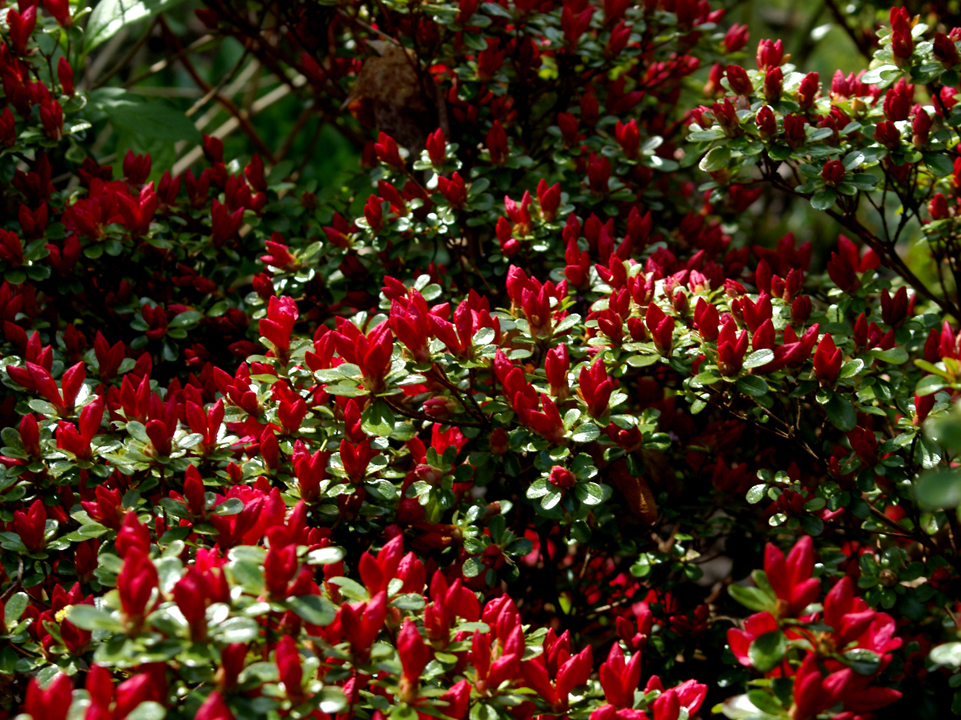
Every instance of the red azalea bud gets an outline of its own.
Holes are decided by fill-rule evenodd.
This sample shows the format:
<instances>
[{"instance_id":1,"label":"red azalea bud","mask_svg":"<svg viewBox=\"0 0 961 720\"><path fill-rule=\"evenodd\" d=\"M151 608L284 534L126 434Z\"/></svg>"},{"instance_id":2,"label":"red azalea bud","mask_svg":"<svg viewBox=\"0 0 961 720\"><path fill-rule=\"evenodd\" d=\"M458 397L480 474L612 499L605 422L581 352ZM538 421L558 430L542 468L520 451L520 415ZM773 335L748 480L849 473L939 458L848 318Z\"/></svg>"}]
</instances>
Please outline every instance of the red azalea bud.
<instances>
[{"instance_id":1,"label":"red azalea bud","mask_svg":"<svg viewBox=\"0 0 961 720\"><path fill-rule=\"evenodd\" d=\"M781 40L773 41L765 39L759 42L756 57L759 70L764 71L771 67L777 67L781 65L784 57L783 52L783 44Z\"/></svg>"},{"instance_id":2,"label":"red azalea bud","mask_svg":"<svg viewBox=\"0 0 961 720\"><path fill-rule=\"evenodd\" d=\"M775 138L778 133L776 118L770 106L764 105L756 114L755 119L760 137L765 140L769 140Z\"/></svg>"},{"instance_id":3,"label":"red azalea bud","mask_svg":"<svg viewBox=\"0 0 961 720\"><path fill-rule=\"evenodd\" d=\"M791 309L792 313L792 323L798 325L804 324L810 316L812 311L812 302L809 296L798 296L792 303Z\"/></svg>"},{"instance_id":4,"label":"red azalea bud","mask_svg":"<svg viewBox=\"0 0 961 720\"><path fill-rule=\"evenodd\" d=\"M580 116L582 122L592 127L597 124L599 117L599 109L597 99L592 90L584 95L581 100L580 107L581 112Z\"/></svg>"},{"instance_id":5,"label":"red azalea bud","mask_svg":"<svg viewBox=\"0 0 961 720\"><path fill-rule=\"evenodd\" d=\"M741 131L740 126L740 121L737 115L736 109L729 99L725 98L724 100L713 104L712 108L716 121L728 137L735 137L739 135Z\"/></svg>"},{"instance_id":6,"label":"red azalea bud","mask_svg":"<svg viewBox=\"0 0 961 720\"><path fill-rule=\"evenodd\" d=\"M806 133L805 128L807 124L806 119L799 115L786 115L783 122L785 138L789 146L793 148L801 147L806 141Z\"/></svg>"},{"instance_id":7,"label":"red azalea bud","mask_svg":"<svg viewBox=\"0 0 961 720\"><path fill-rule=\"evenodd\" d=\"M812 72L807 74L801 83L797 92L797 100L802 110L808 110L813 106L820 89L818 72Z\"/></svg>"},{"instance_id":8,"label":"red azalea bud","mask_svg":"<svg viewBox=\"0 0 961 720\"><path fill-rule=\"evenodd\" d=\"M446 141L443 130L439 128L434 132L429 135L426 142L426 147L431 163L434 168L442 168L446 161Z\"/></svg>"},{"instance_id":9,"label":"red azalea bud","mask_svg":"<svg viewBox=\"0 0 961 720\"><path fill-rule=\"evenodd\" d=\"M880 144L892 150L896 149L900 144L901 139L900 132L893 122L887 121L882 121L877 124L874 136L874 139Z\"/></svg>"},{"instance_id":10,"label":"red azalea bud","mask_svg":"<svg viewBox=\"0 0 961 720\"><path fill-rule=\"evenodd\" d=\"M636 120L632 119L626 124L617 121L615 133L616 139L627 157L632 159L636 157L638 153L640 144L640 136Z\"/></svg>"},{"instance_id":11,"label":"red azalea bud","mask_svg":"<svg viewBox=\"0 0 961 720\"><path fill-rule=\"evenodd\" d=\"M780 67L771 67L766 71L764 83L764 92L766 99L770 102L775 102L780 98L783 87L783 73Z\"/></svg>"},{"instance_id":12,"label":"red azalea bud","mask_svg":"<svg viewBox=\"0 0 961 720\"><path fill-rule=\"evenodd\" d=\"M747 25L734 24L727 32L723 42L725 53L730 54L738 51L744 48L749 38L749 31Z\"/></svg>"},{"instance_id":13,"label":"red azalea bud","mask_svg":"<svg viewBox=\"0 0 961 720\"><path fill-rule=\"evenodd\" d=\"M936 193L932 199L928 204L928 210L932 220L941 220L950 216L950 210L946 199L942 193Z\"/></svg>"},{"instance_id":14,"label":"red azalea bud","mask_svg":"<svg viewBox=\"0 0 961 720\"><path fill-rule=\"evenodd\" d=\"M924 109L919 109L912 121L913 141L914 146L919 149L928 142L930 132L933 122L929 114Z\"/></svg>"},{"instance_id":15,"label":"red azalea bud","mask_svg":"<svg viewBox=\"0 0 961 720\"><path fill-rule=\"evenodd\" d=\"M570 470L560 466L554 466L551 470L548 479L551 485L562 490L573 487L576 482L576 478Z\"/></svg>"},{"instance_id":16,"label":"red azalea bud","mask_svg":"<svg viewBox=\"0 0 961 720\"><path fill-rule=\"evenodd\" d=\"M916 393L914 397L916 415L913 422L914 426L920 426L924 421L935 403L935 395L931 394L924 396L918 396Z\"/></svg>"},{"instance_id":17,"label":"red azalea bud","mask_svg":"<svg viewBox=\"0 0 961 720\"><path fill-rule=\"evenodd\" d=\"M71 97L75 94L73 70L67 61L65 57L61 56L58 62L57 71L63 94Z\"/></svg>"},{"instance_id":18,"label":"red azalea bud","mask_svg":"<svg viewBox=\"0 0 961 720\"><path fill-rule=\"evenodd\" d=\"M945 68L949 69L961 62L957 48L953 40L943 33L938 32L935 36L933 50L934 56L943 64Z\"/></svg>"},{"instance_id":19,"label":"red azalea bud","mask_svg":"<svg viewBox=\"0 0 961 720\"><path fill-rule=\"evenodd\" d=\"M907 120L912 109L914 90L913 86L909 86L904 79L901 79L886 93L883 104L883 108L886 119L893 122Z\"/></svg>"},{"instance_id":20,"label":"red azalea bud","mask_svg":"<svg viewBox=\"0 0 961 720\"><path fill-rule=\"evenodd\" d=\"M16 142L17 136L15 120L13 115L8 105L0 115L0 142L6 147L12 147Z\"/></svg>"},{"instance_id":21,"label":"red azalea bud","mask_svg":"<svg viewBox=\"0 0 961 720\"><path fill-rule=\"evenodd\" d=\"M494 120L493 124L486 138L486 145L490 153L491 161L494 165L503 165L509 157L508 140L506 132L499 120Z\"/></svg>"},{"instance_id":22,"label":"red azalea bud","mask_svg":"<svg viewBox=\"0 0 961 720\"><path fill-rule=\"evenodd\" d=\"M837 187L843 180L846 174L846 170L843 164L840 160L830 160L825 165L821 173L821 177L828 186L833 187Z\"/></svg>"},{"instance_id":23,"label":"red azalea bud","mask_svg":"<svg viewBox=\"0 0 961 720\"><path fill-rule=\"evenodd\" d=\"M598 157L595 153L591 153L588 162L587 172L588 180L591 191L597 194L602 195L607 193L609 189L609 183L611 172L610 163L606 156Z\"/></svg>"},{"instance_id":24,"label":"red azalea bud","mask_svg":"<svg viewBox=\"0 0 961 720\"><path fill-rule=\"evenodd\" d=\"M572 113L563 112L558 115L558 124L566 147L572 147L577 145L578 141L578 120Z\"/></svg>"},{"instance_id":25,"label":"red azalea bud","mask_svg":"<svg viewBox=\"0 0 961 720\"><path fill-rule=\"evenodd\" d=\"M814 357L814 369L815 375L822 386L832 386L838 379L843 359L842 351L837 348L830 334L825 334L817 347Z\"/></svg>"},{"instance_id":26,"label":"red azalea bud","mask_svg":"<svg viewBox=\"0 0 961 720\"><path fill-rule=\"evenodd\" d=\"M729 65L726 71L726 75L731 89L735 94L740 95L749 96L753 94L753 86L744 68L737 65Z\"/></svg>"},{"instance_id":27,"label":"red azalea bud","mask_svg":"<svg viewBox=\"0 0 961 720\"><path fill-rule=\"evenodd\" d=\"M374 147L377 157L380 161L394 169L402 172L406 166L400 155L399 148L396 142L392 137L382 132L378 135L378 140Z\"/></svg>"}]
</instances>

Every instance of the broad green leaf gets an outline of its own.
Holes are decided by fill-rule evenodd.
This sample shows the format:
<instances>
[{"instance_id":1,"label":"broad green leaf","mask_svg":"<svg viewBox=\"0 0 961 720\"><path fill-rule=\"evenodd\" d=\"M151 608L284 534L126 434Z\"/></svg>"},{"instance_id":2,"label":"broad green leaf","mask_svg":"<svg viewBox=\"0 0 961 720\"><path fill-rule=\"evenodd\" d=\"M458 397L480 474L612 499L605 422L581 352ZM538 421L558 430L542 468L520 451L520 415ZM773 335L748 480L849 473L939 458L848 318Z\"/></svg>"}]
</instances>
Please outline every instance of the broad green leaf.
<instances>
[{"instance_id":1,"label":"broad green leaf","mask_svg":"<svg viewBox=\"0 0 961 720\"><path fill-rule=\"evenodd\" d=\"M769 611L775 608L775 600L761 589L756 587L746 587L731 584L728 588L728 592L737 602L754 611Z\"/></svg>"},{"instance_id":2,"label":"broad green leaf","mask_svg":"<svg viewBox=\"0 0 961 720\"><path fill-rule=\"evenodd\" d=\"M787 639L783 632L777 630L762 634L751 643L748 650L748 656L753 667L760 672L766 673L778 665L787 651Z\"/></svg>"},{"instance_id":3,"label":"broad green leaf","mask_svg":"<svg viewBox=\"0 0 961 720\"><path fill-rule=\"evenodd\" d=\"M758 397L766 394L769 389L765 380L757 376L743 376L736 381L737 388L747 395L754 397Z\"/></svg>"},{"instance_id":4,"label":"broad green leaf","mask_svg":"<svg viewBox=\"0 0 961 720\"><path fill-rule=\"evenodd\" d=\"M869 354L883 362L894 364L903 364L910 358L908 353L903 347L895 347L885 350L872 350Z\"/></svg>"},{"instance_id":5,"label":"broad green leaf","mask_svg":"<svg viewBox=\"0 0 961 720\"><path fill-rule=\"evenodd\" d=\"M127 92L120 88L102 88L90 93L90 102L92 107L105 113L113 125L146 140L157 140L169 142L186 141L199 143L201 139L200 133L183 112L175 109L158 99L149 99Z\"/></svg>"},{"instance_id":6,"label":"broad green leaf","mask_svg":"<svg viewBox=\"0 0 961 720\"><path fill-rule=\"evenodd\" d=\"M287 602L288 607L309 624L323 626L329 625L334 619L336 615L336 609L330 601L320 595L307 595L299 597L289 598Z\"/></svg>"},{"instance_id":7,"label":"broad green leaf","mask_svg":"<svg viewBox=\"0 0 961 720\"><path fill-rule=\"evenodd\" d=\"M835 393L831 398L824 406L828 418L833 425L838 429L847 432L853 430L857 423L857 416L853 404L841 394Z\"/></svg>"},{"instance_id":8,"label":"broad green leaf","mask_svg":"<svg viewBox=\"0 0 961 720\"><path fill-rule=\"evenodd\" d=\"M956 452L961 450L961 408L956 407L952 412L929 419L924 426L924 430L927 437L936 442L943 445Z\"/></svg>"},{"instance_id":9,"label":"broad green leaf","mask_svg":"<svg viewBox=\"0 0 961 720\"><path fill-rule=\"evenodd\" d=\"M87 52L109 39L122 29L127 26L173 8L185 0L101 0L94 8L89 17L85 29L85 48Z\"/></svg>"},{"instance_id":10,"label":"broad green leaf","mask_svg":"<svg viewBox=\"0 0 961 720\"><path fill-rule=\"evenodd\" d=\"M822 188L813 195L810 201L811 207L817 210L826 210L833 206L837 198L837 191L827 188Z\"/></svg>"},{"instance_id":11,"label":"broad green leaf","mask_svg":"<svg viewBox=\"0 0 961 720\"><path fill-rule=\"evenodd\" d=\"M937 646L931 650L929 657L932 662L938 665L947 665L955 667L961 667L961 642L950 642Z\"/></svg>"},{"instance_id":12,"label":"broad green leaf","mask_svg":"<svg viewBox=\"0 0 961 720\"><path fill-rule=\"evenodd\" d=\"M586 505L596 505L602 502L604 498L604 490L599 484L592 482L585 482L575 485L574 492L577 499Z\"/></svg>"},{"instance_id":13,"label":"broad green leaf","mask_svg":"<svg viewBox=\"0 0 961 720\"><path fill-rule=\"evenodd\" d=\"M933 394L945 387L947 383L944 378L934 375L927 375L918 383L914 392L921 397Z\"/></svg>"},{"instance_id":14,"label":"broad green leaf","mask_svg":"<svg viewBox=\"0 0 961 720\"><path fill-rule=\"evenodd\" d=\"M865 648L854 648L843 653L843 656L850 666L857 674L866 676L873 675L877 672L880 666L881 658L877 653Z\"/></svg>"},{"instance_id":15,"label":"broad green leaf","mask_svg":"<svg viewBox=\"0 0 961 720\"><path fill-rule=\"evenodd\" d=\"M725 168L729 165L731 158L731 150L726 146L719 146L711 149L701 161L699 165L700 169L706 172L714 172Z\"/></svg>"},{"instance_id":16,"label":"broad green leaf","mask_svg":"<svg viewBox=\"0 0 961 720\"><path fill-rule=\"evenodd\" d=\"M957 508L961 504L961 468L940 468L922 473L915 484L915 494L918 502L924 510L929 510Z\"/></svg>"},{"instance_id":17,"label":"broad green leaf","mask_svg":"<svg viewBox=\"0 0 961 720\"><path fill-rule=\"evenodd\" d=\"M122 624L108 613L91 605L83 604L72 606L68 612L67 619L79 628L87 630L104 630L118 632L122 632L123 628Z\"/></svg>"},{"instance_id":18,"label":"broad green leaf","mask_svg":"<svg viewBox=\"0 0 961 720\"><path fill-rule=\"evenodd\" d=\"M769 349L763 349L750 353L745 359L742 366L746 369L750 369L763 366L772 361L774 357L774 352Z\"/></svg>"},{"instance_id":19,"label":"broad green leaf","mask_svg":"<svg viewBox=\"0 0 961 720\"><path fill-rule=\"evenodd\" d=\"M238 643L248 643L257 638L260 632L260 628L257 622L251 618L239 617L232 617L216 626L215 632L219 640L227 644Z\"/></svg>"},{"instance_id":20,"label":"broad green leaf","mask_svg":"<svg viewBox=\"0 0 961 720\"><path fill-rule=\"evenodd\" d=\"M578 427L577 431L570 437L574 442L581 443L591 442L597 439L600 435L600 429L598 426L591 423L586 423Z\"/></svg>"}]
</instances>

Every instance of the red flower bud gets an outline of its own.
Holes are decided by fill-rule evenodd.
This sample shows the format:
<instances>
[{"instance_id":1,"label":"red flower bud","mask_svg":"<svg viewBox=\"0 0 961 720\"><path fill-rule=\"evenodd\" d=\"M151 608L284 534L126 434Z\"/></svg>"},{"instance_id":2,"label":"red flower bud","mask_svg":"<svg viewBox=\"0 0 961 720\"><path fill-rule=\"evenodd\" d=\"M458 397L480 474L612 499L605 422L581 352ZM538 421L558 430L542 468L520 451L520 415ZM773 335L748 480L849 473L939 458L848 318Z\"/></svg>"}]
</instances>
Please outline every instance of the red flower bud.
<instances>
[{"instance_id":1,"label":"red flower bud","mask_svg":"<svg viewBox=\"0 0 961 720\"><path fill-rule=\"evenodd\" d=\"M833 187L837 187L843 180L846 174L846 170L843 164L840 160L830 160L825 165L821 173L821 177L828 186Z\"/></svg>"},{"instance_id":2,"label":"red flower bud","mask_svg":"<svg viewBox=\"0 0 961 720\"><path fill-rule=\"evenodd\" d=\"M775 138L778 133L776 118L770 106L765 105L759 109L755 117L760 137L765 140L769 140Z\"/></svg>"},{"instance_id":3,"label":"red flower bud","mask_svg":"<svg viewBox=\"0 0 961 720\"><path fill-rule=\"evenodd\" d=\"M558 115L558 124L566 147L572 147L577 145L579 136L578 131L578 120L572 113L563 112Z\"/></svg>"},{"instance_id":4,"label":"red flower bud","mask_svg":"<svg viewBox=\"0 0 961 720\"><path fill-rule=\"evenodd\" d=\"M390 136L382 132L378 135L378 140L374 147L377 157L380 161L397 171L403 172L405 165L404 161L400 155L399 148L395 140Z\"/></svg>"},{"instance_id":5,"label":"red flower bud","mask_svg":"<svg viewBox=\"0 0 961 720\"><path fill-rule=\"evenodd\" d=\"M782 40L773 41L765 39L759 42L756 56L758 68L761 72L766 72L769 67L777 67L781 65L784 57Z\"/></svg>"},{"instance_id":6,"label":"red flower bud","mask_svg":"<svg viewBox=\"0 0 961 720\"><path fill-rule=\"evenodd\" d=\"M900 132L893 122L887 121L882 121L877 124L874 136L874 139L880 144L892 150L897 149L901 141Z\"/></svg>"},{"instance_id":7,"label":"red flower bud","mask_svg":"<svg viewBox=\"0 0 961 720\"><path fill-rule=\"evenodd\" d=\"M632 119L625 125L618 120L615 131L616 140L624 152L625 156L632 159L636 157L640 146L640 136L636 120Z\"/></svg>"},{"instance_id":8,"label":"red flower bud","mask_svg":"<svg viewBox=\"0 0 961 720\"><path fill-rule=\"evenodd\" d=\"M549 474L548 480L550 484L559 489L564 490L573 487L577 480L571 471L561 466L553 466Z\"/></svg>"},{"instance_id":9,"label":"red flower bud","mask_svg":"<svg viewBox=\"0 0 961 720\"><path fill-rule=\"evenodd\" d=\"M929 114L924 109L919 109L912 121L913 143L916 148L920 148L927 144L932 126L933 122Z\"/></svg>"},{"instance_id":10,"label":"red flower bud","mask_svg":"<svg viewBox=\"0 0 961 720\"><path fill-rule=\"evenodd\" d=\"M493 124L486 137L486 147L490 153L491 161L494 165L503 165L509 157L508 140L505 130L499 120L494 120Z\"/></svg>"},{"instance_id":11,"label":"red flower bud","mask_svg":"<svg viewBox=\"0 0 961 720\"><path fill-rule=\"evenodd\" d=\"M942 193L936 193L932 199L928 204L928 211L933 221L934 220L941 220L950 216L950 210L946 199Z\"/></svg>"},{"instance_id":12,"label":"red flower bud","mask_svg":"<svg viewBox=\"0 0 961 720\"><path fill-rule=\"evenodd\" d=\"M723 42L725 53L729 54L734 53L744 48L749 38L749 31L747 25L734 24L729 29L725 35Z\"/></svg>"},{"instance_id":13,"label":"red flower bud","mask_svg":"<svg viewBox=\"0 0 961 720\"><path fill-rule=\"evenodd\" d=\"M731 89L734 94L748 96L753 95L753 86L744 68L737 65L729 65L726 70L726 75Z\"/></svg>"},{"instance_id":14,"label":"red flower bud","mask_svg":"<svg viewBox=\"0 0 961 720\"><path fill-rule=\"evenodd\" d=\"M839 376L843 357L841 350L836 348L831 334L825 334L818 346L814 356L814 369L815 375L822 386L830 386L835 384Z\"/></svg>"},{"instance_id":15,"label":"red flower bud","mask_svg":"<svg viewBox=\"0 0 961 720\"><path fill-rule=\"evenodd\" d=\"M783 73L780 67L769 67L766 72L764 83L764 94L768 102L776 102L781 96L783 88Z\"/></svg>"},{"instance_id":16,"label":"red flower bud","mask_svg":"<svg viewBox=\"0 0 961 720\"><path fill-rule=\"evenodd\" d=\"M802 110L808 110L813 107L815 101L820 90L819 77L817 72L812 72L807 74L801 83L797 92L797 100Z\"/></svg>"},{"instance_id":17,"label":"red flower bud","mask_svg":"<svg viewBox=\"0 0 961 720\"><path fill-rule=\"evenodd\" d=\"M442 129L438 128L435 132L429 135L426 142L426 147L431 164L435 168L442 168L446 161L446 141L444 133Z\"/></svg>"},{"instance_id":18,"label":"red flower bud","mask_svg":"<svg viewBox=\"0 0 961 720\"><path fill-rule=\"evenodd\" d=\"M71 97L75 94L73 70L67 61L65 57L61 56L58 62L57 71L63 94Z\"/></svg>"},{"instance_id":19,"label":"red flower bud","mask_svg":"<svg viewBox=\"0 0 961 720\"><path fill-rule=\"evenodd\" d=\"M943 33L940 32L935 35L933 50L934 56L943 64L946 69L949 69L961 62L957 48L953 40Z\"/></svg>"},{"instance_id":20,"label":"red flower bud","mask_svg":"<svg viewBox=\"0 0 961 720\"><path fill-rule=\"evenodd\" d=\"M803 116L797 115L786 115L783 122L784 127L785 139L790 147L794 148L798 148L806 143L806 133L805 129L807 122Z\"/></svg>"}]
</instances>

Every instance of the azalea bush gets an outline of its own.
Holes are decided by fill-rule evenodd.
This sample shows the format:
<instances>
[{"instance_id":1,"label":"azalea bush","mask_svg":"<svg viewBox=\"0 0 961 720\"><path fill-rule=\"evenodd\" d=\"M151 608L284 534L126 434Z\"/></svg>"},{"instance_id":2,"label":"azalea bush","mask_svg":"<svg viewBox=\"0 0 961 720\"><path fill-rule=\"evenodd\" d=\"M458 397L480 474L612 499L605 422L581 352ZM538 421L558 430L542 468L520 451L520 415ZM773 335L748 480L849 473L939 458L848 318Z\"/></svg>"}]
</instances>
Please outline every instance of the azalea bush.
<instances>
[{"instance_id":1,"label":"azalea bush","mask_svg":"<svg viewBox=\"0 0 961 720\"><path fill-rule=\"evenodd\" d=\"M961 714L958 629L961 384L959 253L961 31L896 7L869 29L870 70L824 79L792 66L781 39L755 39L705 0L565 1L268 4L215 0L191 11L211 36L239 41L309 113L337 118L357 162L332 187L260 152L229 158L220 136L197 137L197 160L182 170L118 143L115 161L103 160L95 133L138 123L190 144L198 133L185 115L82 81L95 50L131 23L155 19L178 4L100 2L90 11L60 0L26 1L1 11L3 106L0 117L2 376L0 475L0 705L7 717L60 720L301 718L678 720L700 717L800 720ZM788 235L769 248L750 234L762 193L830 216L844 231L817 247Z\"/></svg>"}]
</instances>

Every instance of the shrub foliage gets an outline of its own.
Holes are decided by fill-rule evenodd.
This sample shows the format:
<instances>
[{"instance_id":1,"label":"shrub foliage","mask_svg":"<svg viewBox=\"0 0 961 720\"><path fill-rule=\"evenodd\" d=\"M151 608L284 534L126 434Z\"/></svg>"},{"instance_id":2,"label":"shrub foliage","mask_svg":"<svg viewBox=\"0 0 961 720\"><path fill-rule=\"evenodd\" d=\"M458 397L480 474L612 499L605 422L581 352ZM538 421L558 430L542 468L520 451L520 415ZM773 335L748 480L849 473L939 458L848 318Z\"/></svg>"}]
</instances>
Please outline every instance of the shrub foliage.
<instances>
[{"instance_id":1,"label":"shrub foliage","mask_svg":"<svg viewBox=\"0 0 961 720\"><path fill-rule=\"evenodd\" d=\"M89 14L62 0L44 0L2 10L0 146L2 368L0 703L35 720L296 718L680 720L717 711L730 718L809 720L914 711L936 718L957 707L961 645L954 641L958 583L961 419L953 404L961 387L959 208L961 107L955 108L961 33L895 9L878 29L871 70L824 83L792 66L780 40L761 40L748 63L746 31L704 0L565 0L276 4L213 1L196 13L213 34L235 37L320 113L352 112L354 132L370 140L342 188L298 187L289 165L225 156L221 139L203 137L203 161L178 175L129 150L116 166L98 163L86 134L95 122L194 131L185 118L73 81L88 52L164 4L102 1ZM828 214L845 230L827 259L787 234L775 250L757 245L745 230L764 188Z\"/></svg>"}]
</instances>

